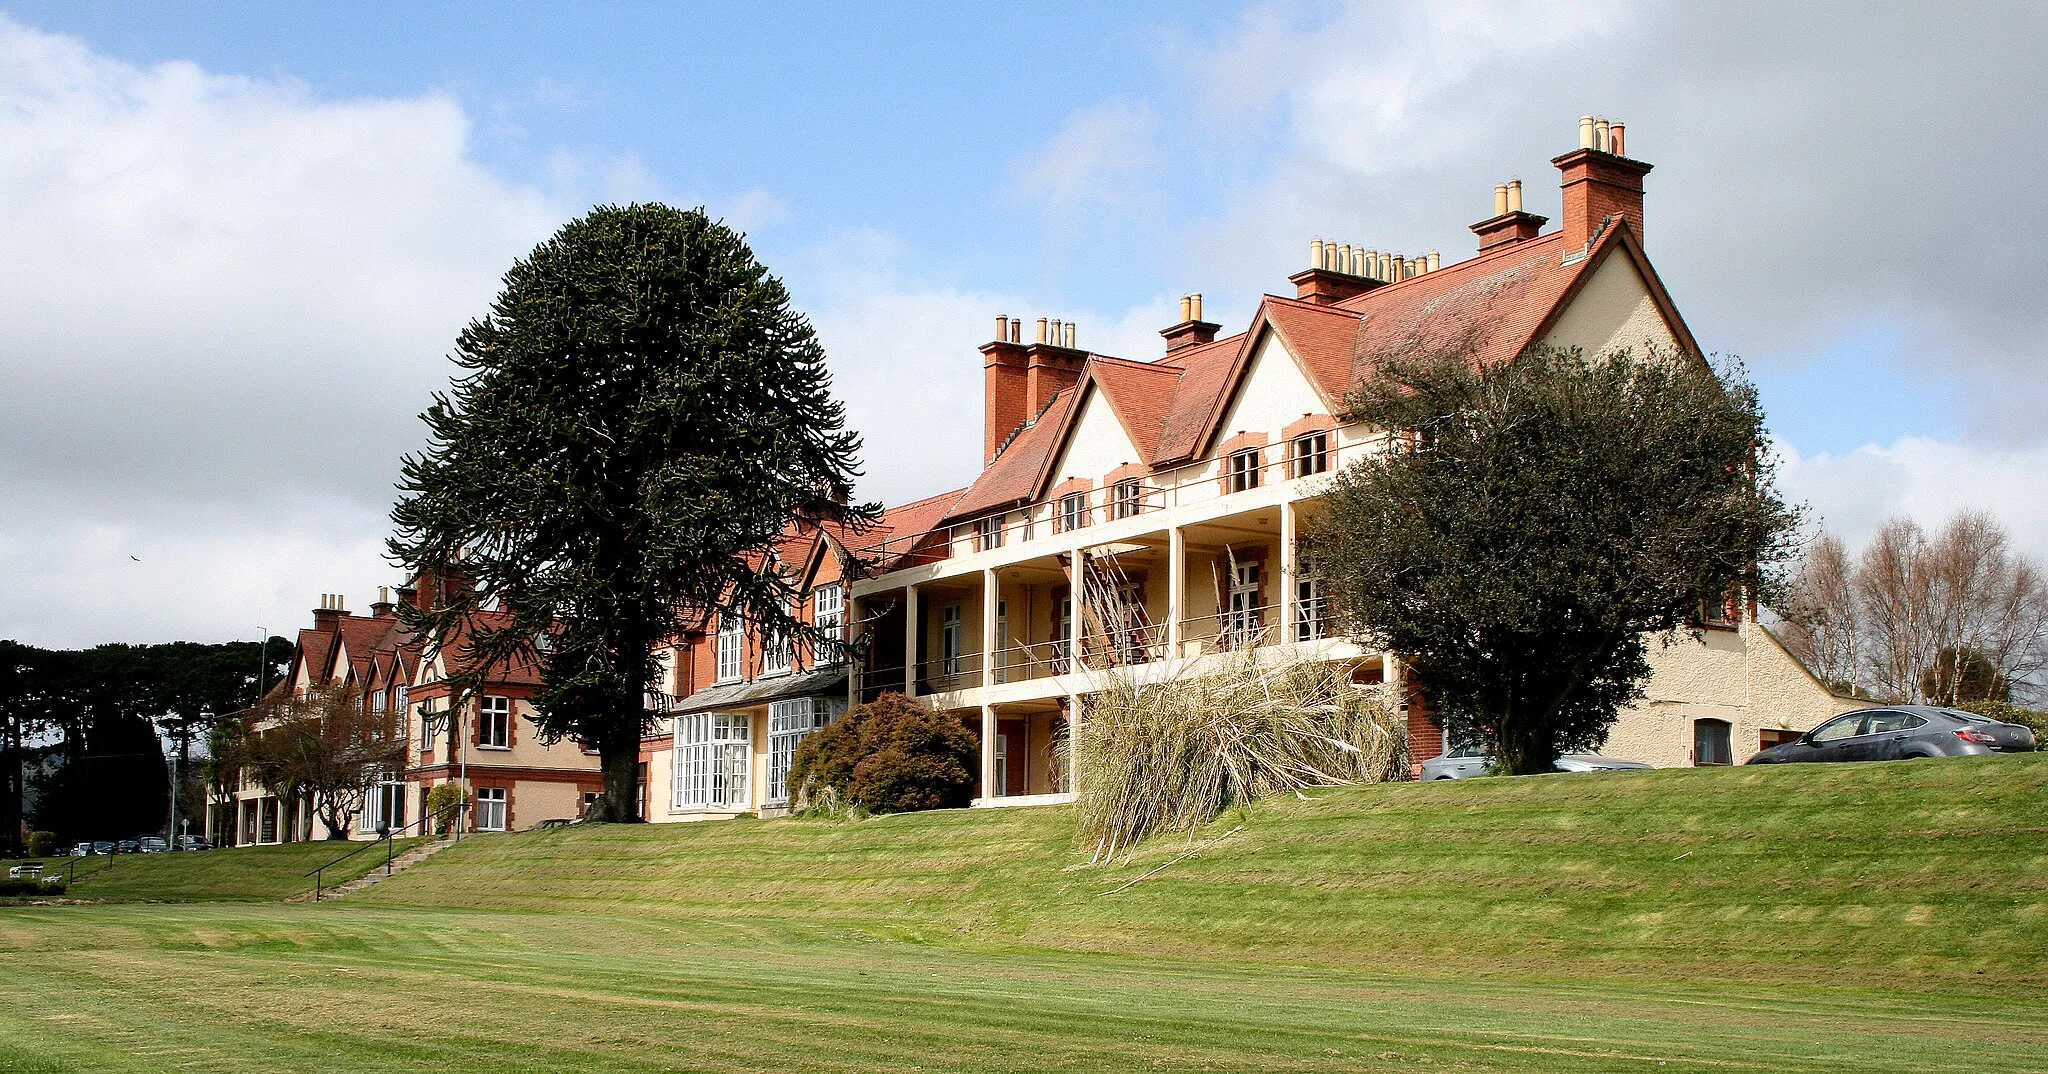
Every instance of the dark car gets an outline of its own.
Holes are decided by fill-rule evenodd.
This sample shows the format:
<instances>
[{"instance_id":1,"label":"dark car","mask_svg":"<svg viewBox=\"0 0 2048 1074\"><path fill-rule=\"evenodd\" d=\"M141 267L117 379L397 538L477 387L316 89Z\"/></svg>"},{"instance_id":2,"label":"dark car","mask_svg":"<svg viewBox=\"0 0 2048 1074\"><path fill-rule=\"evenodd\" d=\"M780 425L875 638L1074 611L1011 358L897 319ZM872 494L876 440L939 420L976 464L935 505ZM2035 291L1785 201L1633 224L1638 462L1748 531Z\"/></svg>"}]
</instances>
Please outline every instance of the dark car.
<instances>
[{"instance_id":1,"label":"dark car","mask_svg":"<svg viewBox=\"0 0 2048 1074\"><path fill-rule=\"evenodd\" d=\"M138 840L132 839L124 839L116 842L114 852L118 854L132 854L140 852L140 844Z\"/></svg>"},{"instance_id":2,"label":"dark car","mask_svg":"<svg viewBox=\"0 0 2048 1074\"><path fill-rule=\"evenodd\" d=\"M2037 748L2031 729L1958 710L1929 706L1891 706L1849 712L1824 723L1795 740L1765 749L1745 762L1751 764L1888 760L2026 752Z\"/></svg>"},{"instance_id":3,"label":"dark car","mask_svg":"<svg viewBox=\"0 0 2048 1074\"><path fill-rule=\"evenodd\" d=\"M101 855L110 855L116 852L116 844L111 841L100 840L92 843L93 853Z\"/></svg>"}]
</instances>

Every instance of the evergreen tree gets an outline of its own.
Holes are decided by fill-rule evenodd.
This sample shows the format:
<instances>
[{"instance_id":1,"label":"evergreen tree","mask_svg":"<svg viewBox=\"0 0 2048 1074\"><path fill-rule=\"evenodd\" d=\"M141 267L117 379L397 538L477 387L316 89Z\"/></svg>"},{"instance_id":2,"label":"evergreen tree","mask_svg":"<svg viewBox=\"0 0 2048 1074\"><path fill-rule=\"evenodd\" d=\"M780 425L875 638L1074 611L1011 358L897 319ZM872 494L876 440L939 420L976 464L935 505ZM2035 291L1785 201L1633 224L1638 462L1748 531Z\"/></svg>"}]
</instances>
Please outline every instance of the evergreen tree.
<instances>
[{"instance_id":1,"label":"evergreen tree","mask_svg":"<svg viewBox=\"0 0 2048 1074\"><path fill-rule=\"evenodd\" d=\"M463 696L515 661L536 661L544 678L537 717L543 740L573 739L599 751L604 773L603 820L635 820L639 739L652 720L643 698L658 678L653 646L721 609L792 638L809 636L791 613L796 594L771 565L773 539L794 519L872 519L874 507L848 505L859 443L832 397L821 346L780 283L757 261L741 236L697 210L635 205L593 209L513 265L490 312L461 333L454 358L464 374L426 410L429 449L406 460L390 553L401 566L440 569L437 578L461 577L424 610L401 610L432 645L464 649L449 667Z\"/></svg>"},{"instance_id":2,"label":"evergreen tree","mask_svg":"<svg viewBox=\"0 0 2048 1074\"><path fill-rule=\"evenodd\" d=\"M1645 636L1677 630L1732 600L1768 598L1790 556L1796 515L1774 490L1759 400L1738 366L1717 373L1693 357L1535 349L1508 363L1482 368L1465 342L1454 341L1370 358L1352 414L1394 434L1388 451L1374 453L1335 476L1325 512L1307 528L1309 559L1361 633L1414 662L1434 719L1454 738L1489 741L1497 761L1514 774L1550 771L1558 754L1597 746L1649 673Z\"/></svg>"}]
</instances>

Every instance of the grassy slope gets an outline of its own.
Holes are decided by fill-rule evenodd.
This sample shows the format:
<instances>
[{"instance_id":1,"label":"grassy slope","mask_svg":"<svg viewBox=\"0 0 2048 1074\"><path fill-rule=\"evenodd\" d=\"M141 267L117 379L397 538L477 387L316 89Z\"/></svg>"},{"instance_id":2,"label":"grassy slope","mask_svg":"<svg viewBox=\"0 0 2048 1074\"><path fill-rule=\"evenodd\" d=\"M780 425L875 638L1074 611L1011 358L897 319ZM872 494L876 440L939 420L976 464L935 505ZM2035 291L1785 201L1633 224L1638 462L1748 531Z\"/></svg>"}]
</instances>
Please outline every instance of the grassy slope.
<instances>
[{"instance_id":1,"label":"grassy slope","mask_svg":"<svg viewBox=\"0 0 2048 1074\"><path fill-rule=\"evenodd\" d=\"M68 889L65 898L114 901L273 901L311 891L313 881L304 874L349 852L355 844L325 841L205 851L90 858L76 867L78 880ZM329 886L343 883L384 864L384 850L367 850L324 875ZM396 850L401 854L414 840L398 840ZM38 859L59 867L66 858Z\"/></svg>"},{"instance_id":2,"label":"grassy slope","mask_svg":"<svg viewBox=\"0 0 2048 1074\"><path fill-rule=\"evenodd\" d=\"M923 815L851 824L776 822L611 828L476 838L346 902L309 906L121 905L0 909L0 960L12 999L0 1007L0 1069L336 1071L414 1067L455 1071L1268 1070L1675 1071L2019 1071L2048 1069L2048 1013L2041 1004L2048 932L2048 756L1952 762L1661 772L1366 788L1265 807L1195 856L1162 845L1126 868L1081 868L1066 809Z\"/></svg>"},{"instance_id":3,"label":"grassy slope","mask_svg":"<svg viewBox=\"0 0 2048 1074\"><path fill-rule=\"evenodd\" d=\"M853 824L759 821L697 826L638 826L477 838L359 896L366 903L656 914L666 918L839 922L869 935L979 948L1189 955L1302 964L1640 977L1974 988L2041 987L2048 974L2048 754L1921 764L1794 766L1556 776L1362 788L1267 807L1216 826L1209 835L1245 828L1178 862L1184 843L1157 846L1124 869L1080 868L1068 810L1040 809L904 816ZM1167 861L1174 863L1120 892L1111 890Z\"/></svg>"}]
</instances>

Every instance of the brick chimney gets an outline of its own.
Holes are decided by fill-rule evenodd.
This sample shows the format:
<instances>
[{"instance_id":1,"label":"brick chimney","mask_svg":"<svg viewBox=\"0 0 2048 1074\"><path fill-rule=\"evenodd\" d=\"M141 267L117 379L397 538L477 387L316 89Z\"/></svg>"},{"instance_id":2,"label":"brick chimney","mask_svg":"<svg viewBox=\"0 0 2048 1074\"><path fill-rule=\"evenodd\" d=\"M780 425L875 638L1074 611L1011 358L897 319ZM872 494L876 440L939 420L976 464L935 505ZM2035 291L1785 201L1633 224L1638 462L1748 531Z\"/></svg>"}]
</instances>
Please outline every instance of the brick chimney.
<instances>
[{"instance_id":1,"label":"brick chimney","mask_svg":"<svg viewBox=\"0 0 2048 1074\"><path fill-rule=\"evenodd\" d=\"M1165 338L1169 355L1185 347L1213 342L1221 325L1202 320L1202 296L1198 293L1182 296L1180 302L1180 321L1159 333Z\"/></svg>"},{"instance_id":2,"label":"brick chimney","mask_svg":"<svg viewBox=\"0 0 2048 1074\"><path fill-rule=\"evenodd\" d=\"M985 355L984 440L984 467L992 463L997 450L1019 426L1032 415L1026 409L1028 380L1026 348L1019 342L1022 320L998 315L996 338L978 349Z\"/></svg>"},{"instance_id":3,"label":"brick chimney","mask_svg":"<svg viewBox=\"0 0 2048 1074\"><path fill-rule=\"evenodd\" d=\"M1609 218L1626 219L1639 242L1643 239L1643 177L1653 166L1625 157L1625 127L1620 123L1583 115L1580 121L1580 148L1551 161L1561 172L1563 200L1562 229L1567 254L1583 251Z\"/></svg>"},{"instance_id":4,"label":"brick chimney","mask_svg":"<svg viewBox=\"0 0 2048 1074\"><path fill-rule=\"evenodd\" d=\"M1039 341L1027 349L1026 420L1036 417L1057 393L1077 383L1086 362L1087 352L1076 347L1074 324L1052 321L1049 337L1045 318L1037 321Z\"/></svg>"},{"instance_id":5,"label":"brick chimney","mask_svg":"<svg viewBox=\"0 0 2048 1074\"><path fill-rule=\"evenodd\" d=\"M405 588L412 591L412 602L418 610L427 611L437 607L450 596L471 592L475 586L459 565L447 565L439 568L423 567L416 570L410 586Z\"/></svg>"},{"instance_id":6,"label":"brick chimney","mask_svg":"<svg viewBox=\"0 0 2048 1074\"><path fill-rule=\"evenodd\" d=\"M345 599L342 594L321 593L320 606L313 611L314 629L320 632L331 632L337 628L340 621L348 615L345 609Z\"/></svg>"},{"instance_id":7,"label":"brick chimney","mask_svg":"<svg viewBox=\"0 0 2048 1074\"><path fill-rule=\"evenodd\" d=\"M1535 238L1547 218L1522 211L1521 180L1515 179L1494 187L1494 215L1471 226L1471 230L1479 236L1479 251L1484 252L1499 245Z\"/></svg>"},{"instance_id":8,"label":"brick chimney","mask_svg":"<svg viewBox=\"0 0 2048 1074\"><path fill-rule=\"evenodd\" d=\"M378 600L370 606L373 617L380 619L390 619L395 618L395 605L392 601L390 586L379 587Z\"/></svg>"}]
</instances>

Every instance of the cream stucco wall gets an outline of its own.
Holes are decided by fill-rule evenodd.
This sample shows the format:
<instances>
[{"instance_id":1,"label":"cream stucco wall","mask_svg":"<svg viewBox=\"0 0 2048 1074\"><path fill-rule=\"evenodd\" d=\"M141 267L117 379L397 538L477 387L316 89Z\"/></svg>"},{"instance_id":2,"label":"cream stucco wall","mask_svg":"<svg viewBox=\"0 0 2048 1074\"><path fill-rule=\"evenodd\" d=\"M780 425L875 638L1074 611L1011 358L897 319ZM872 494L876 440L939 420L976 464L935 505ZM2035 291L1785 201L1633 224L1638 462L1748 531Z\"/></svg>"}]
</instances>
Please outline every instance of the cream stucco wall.
<instances>
[{"instance_id":1,"label":"cream stucco wall","mask_svg":"<svg viewBox=\"0 0 2048 1074\"><path fill-rule=\"evenodd\" d=\"M1263 432L1278 442L1285 427L1307 415L1328 413L1323 400L1276 333L1267 331L1256 347L1236 398L1232 402L1219 428L1218 438L1226 439L1240 433Z\"/></svg>"},{"instance_id":2,"label":"cream stucco wall","mask_svg":"<svg viewBox=\"0 0 2048 1074\"><path fill-rule=\"evenodd\" d=\"M1099 487L1104 477L1118 467L1140 461L1139 453L1101 392L1091 389L1082 403L1052 476L1054 486L1071 478L1086 479Z\"/></svg>"},{"instance_id":3,"label":"cream stucco wall","mask_svg":"<svg viewBox=\"0 0 2048 1074\"><path fill-rule=\"evenodd\" d=\"M1599 752L1614 757L1667 767L1692 766L1695 720L1721 719L1731 725L1732 759L1738 765L1756 752L1764 729L1807 730L1829 717L1857 706L1856 702L1836 697L1809 675L1768 631L1752 623L1737 630L1706 629L1698 638L1681 632L1668 642L1651 638L1649 657L1653 672L1643 700L1625 709Z\"/></svg>"},{"instance_id":4,"label":"cream stucco wall","mask_svg":"<svg viewBox=\"0 0 2048 1074\"><path fill-rule=\"evenodd\" d=\"M1631 260L1618 250L1604 260L1574 300L1561 315L1543 342L1558 347L1578 347L1590 356L1626 348L1642 353L1647 350L1675 351L1677 340L1652 299L1646 282Z\"/></svg>"}]
</instances>

